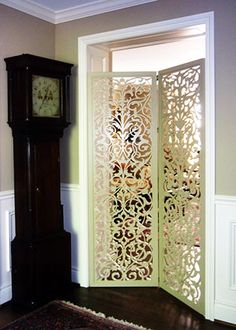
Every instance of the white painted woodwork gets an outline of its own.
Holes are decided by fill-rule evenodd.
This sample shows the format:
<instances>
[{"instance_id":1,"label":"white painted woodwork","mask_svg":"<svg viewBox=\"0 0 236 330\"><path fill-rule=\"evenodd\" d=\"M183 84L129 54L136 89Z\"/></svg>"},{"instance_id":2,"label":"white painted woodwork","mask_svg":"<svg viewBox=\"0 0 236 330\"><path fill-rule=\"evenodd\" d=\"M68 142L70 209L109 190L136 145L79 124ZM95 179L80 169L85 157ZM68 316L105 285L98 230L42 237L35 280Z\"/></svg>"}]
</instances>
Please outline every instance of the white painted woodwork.
<instances>
[{"instance_id":1,"label":"white painted woodwork","mask_svg":"<svg viewBox=\"0 0 236 330\"><path fill-rule=\"evenodd\" d=\"M215 260L216 264L215 275L215 319L222 320L227 322L236 324L236 197L222 196L216 196L216 229L215 252Z\"/></svg>"},{"instance_id":2,"label":"white painted woodwork","mask_svg":"<svg viewBox=\"0 0 236 330\"><path fill-rule=\"evenodd\" d=\"M45 6L45 3L40 0L0 0L0 3L16 9L49 22L56 24L91 16L108 12L121 9L156 1L159 1L157 0L105 0L77 1L76 5L74 5L74 1L68 1L66 8L61 9L60 1L48 1L47 6Z\"/></svg>"},{"instance_id":3,"label":"white painted woodwork","mask_svg":"<svg viewBox=\"0 0 236 330\"><path fill-rule=\"evenodd\" d=\"M109 49L98 47L100 46L89 46L88 49L88 58L89 56L88 65L88 72L105 72L109 71Z\"/></svg>"},{"instance_id":4,"label":"white painted woodwork","mask_svg":"<svg viewBox=\"0 0 236 330\"><path fill-rule=\"evenodd\" d=\"M15 236L15 224L14 201L14 191L4 191L0 193L0 305L10 300L12 296L11 287L11 242ZM71 233L72 255L72 281L79 284L78 251L78 233L79 229L78 226L79 223L78 218L78 211L79 189L78 185L73 185L61 184L61 199L64 206L64 226L67 231Z\"/></svg>"},{"instance_id":5,"label":"white painted woodwork","mask_svg":"<svg viewBox=\"0 0 236 330\"><path fill-rule=\"evenodd\" d=\"M89 190L90 214L89 218L90 266L90 286L158 286L157 202L158 198L157 185L157 172L156 168L157 160L157 121L156 72L109 72L107 73L93 73L89 75L89 89L91 93L89 111L89 121L91 128L88 138L89 150L89 167L90 185Z\"/></svg>"},{"instance_id":6,"label":"white painted woodwork","mask_svg":"<svg viewBox=\"0 0 236 330\"><path fill-rule=\"evenodd\" d=\"M11 241L15 235L15 227L14 204L14 195L13 191L7 191L3 192L0 192L0 305L8 301L12 298L11 285Z\"/></svg>"},{"instance_id":7,"label":"white painted woodwork","mask_svg":"<svg viewBox=\"0 0 236 330\"><path fill-rule=\"evenodd\" d=\"M70 232L71 236L71 248L72 252L71 259L72 282L76 283L80 283L79 268L78 257L79 245L78 241L79 223L79 212L78 208L79 194L79 186L75 184L61 184L61 203L63 204L64 220L64 229L69 232Z\"/></svg>"},{"instance_id":8,"label":"white painted woodwork","mask_svg":"<svg viewBox=\"0 0 236 330\"><path fill-rule=\"evenodd\" d=\"M214 59L214 12L205 13L169 20L141 25L128 28L90 35L78 38L78 68L79 90L78 96L79 112L80 121L79 122L79 166L80 188L82 192L79 205L80 218L79 250L84 252L79 252L79 258L81 286L88 286L89 281L88 240L88 211L89 207L88 194L88 147L87 138L88 134L87 101L87 78L88 46L128 39L143 37L174 30L205 24L206 30L206 48L205 71L205 152L206 156L205 161L205 212L206 216L205 233L206 248L205 253L206 262L205 271L205 317L210 320L214 320L214 254L215 244L214 240L215 222L215 207L214 203L215 185L215 92Z\"/></svg>"}]
</instances>

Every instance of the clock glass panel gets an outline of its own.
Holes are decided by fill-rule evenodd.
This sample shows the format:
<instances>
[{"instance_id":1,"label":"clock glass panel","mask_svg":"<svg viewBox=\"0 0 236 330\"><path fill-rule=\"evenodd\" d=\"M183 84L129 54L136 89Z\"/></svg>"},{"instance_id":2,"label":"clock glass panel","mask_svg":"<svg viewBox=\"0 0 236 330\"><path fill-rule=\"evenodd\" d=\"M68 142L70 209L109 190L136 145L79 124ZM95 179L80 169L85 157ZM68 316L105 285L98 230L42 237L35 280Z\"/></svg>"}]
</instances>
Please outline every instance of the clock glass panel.
<instances>
[{"instance_id":1,"label":"clock glass panel","mask_svg":"<svg viewBox=\"0 0 236 330\"><path fill-rule=\"evenodd\" d=\"M60 110L61 102L60 79L37 75L33 75L32 78L32 115L35 117L60 117L61 113L61 108Z\"/></svg>"}]
</instances>

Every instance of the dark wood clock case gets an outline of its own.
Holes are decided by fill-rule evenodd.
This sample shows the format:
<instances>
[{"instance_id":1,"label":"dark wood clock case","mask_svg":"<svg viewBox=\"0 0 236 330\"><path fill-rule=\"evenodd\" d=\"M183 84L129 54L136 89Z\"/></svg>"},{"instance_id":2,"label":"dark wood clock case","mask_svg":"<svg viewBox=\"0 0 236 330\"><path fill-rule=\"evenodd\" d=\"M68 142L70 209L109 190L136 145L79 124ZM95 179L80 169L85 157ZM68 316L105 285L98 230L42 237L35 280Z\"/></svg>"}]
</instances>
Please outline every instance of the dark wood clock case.
<instances>
[{"instance_id":1,"label":"dark wood clock case","mask_svg":"<svg viewBox=\"0 0 236 330\"><path fill-rule=\"evenodd\" d=\"M16 236L12 243L12 300L14 304L33 308L54 298L63 297L71 285L71 241L70 234L64 230L63 219L63 209L60 199L60 162L59 141L63 134L63 130L68 126L67 115L69 111L69 87L72 64L70 64L26 54L5 59L8 73L8 123L12 129L14 152L14 176L16 231ZM33 118L32 113L32 74L40 74L61 79L62 99L61 117L57 118Z\"/></svg>"}]
</instances>

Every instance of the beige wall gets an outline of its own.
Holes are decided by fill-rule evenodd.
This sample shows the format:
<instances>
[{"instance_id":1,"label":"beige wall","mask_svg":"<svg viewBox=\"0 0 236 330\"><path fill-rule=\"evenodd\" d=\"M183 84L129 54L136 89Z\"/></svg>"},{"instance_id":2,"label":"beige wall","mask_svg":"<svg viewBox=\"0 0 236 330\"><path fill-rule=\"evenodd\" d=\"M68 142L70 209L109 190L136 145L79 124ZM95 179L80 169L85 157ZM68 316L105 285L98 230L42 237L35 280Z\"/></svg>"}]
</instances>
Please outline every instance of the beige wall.
<instances>
[{"instance_id":1,"label":"beige wall","mask_svg":"<svg viewBox=\"0 0 236 330\"><path fill-rule=\"evenodd\" d=\"M78 37L91 34L102 32L143 24L197 14L210 11L214 11L215 15L215 40L216 90L216 194L236 195L236 149L235 145L236 137L236 114L235 97L236 73L236 0L160 0L156 2L82 19L56 25L56 46L55 50L56 58L77 64L77 57ZM72 126L67 132L62 144L62 156L63 166L62 177L64 182L78 183L78 147L76 122L74 121Z\"/></svg>"},{"instance_id":2,"label":"beige wall","mask_svg":"<svg viewBox=\"0 0 236 330\"><path fill-rule=\"evenodd\" d=\"M41 56L49 57L53 58L55 49L55 26L51 24L22 13L18 11L0 4L0 165L0 191L13 189L13 160L12 141L11 130L7 123L7 73L4 58L17 55L24 53L29 53Z\"/></svg>"},{"instance_id":3,"label":"beige wall","mask_svg":"<svg viewBox=\"0 0 236 330\"><path fill-rule=\"evenodd\" d=\"M4 58L23 53L30 53L53 58L55 49L56 58L77 64L77 48L78 37L81 36L149 23L211 11L215 11L215 43L216 85L216 194L236 195L236 149L234 145L236 138L236 108L234 100L236 81L236 0L159 0L157 2L82 19L56 25L51 24L0 4L0 163L0 191L13 189L13 164L11 131L7 124L7 79ZM79 183L78 170L78 151L77 110L73 105L72 124L66 131L62 143L62 182Z\"/></svg>"}]
</instances>

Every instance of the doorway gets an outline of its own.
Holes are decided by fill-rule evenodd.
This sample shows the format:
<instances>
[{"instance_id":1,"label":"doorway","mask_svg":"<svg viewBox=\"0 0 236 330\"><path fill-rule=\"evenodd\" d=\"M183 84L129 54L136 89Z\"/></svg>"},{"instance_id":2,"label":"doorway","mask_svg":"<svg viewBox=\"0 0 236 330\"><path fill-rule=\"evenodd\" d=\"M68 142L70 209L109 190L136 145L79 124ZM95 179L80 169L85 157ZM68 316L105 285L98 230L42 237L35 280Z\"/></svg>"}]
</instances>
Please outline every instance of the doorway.
<instances>
[{"instance_id":1,"label":"doorway","mask_svg":"<svg viewBox=\"0 0 236 330\"><path fill-rule=\"evenodd\" d=\"M100 42L116 40L138 36L150 35L158 32L163 31L163 24L158 23L117 31L117 34L113 31L109 33L80 38L79 43L79 72L80 86L79 97L80 109L87 109L86 93L87 69L87 46ZM211 127L214 122L213 99L213 83L212 68L210 64L210 57L213 47L211 38L213 32L212 28L213 24L211 14L204 14L185 19L179 19L169 22L164 22L166 31L175 28L191 26L197 24L206 24L206 43L207 47L206 66L206 91L209 95L206 99L206 126L211 128L206 139L206 149L212 146L213 138L212 133L213 127ZM81 110L80 115L80 179L81 191L83 191L83 200L80 209L81 219L88 219L87 171L87 146L84 137L87 136L86 128L87 118L86 112ZM81 266L81 285L88 286L88 255L86 256L84 247L89 245L87 236L88 230L88 224L85 220L80 228L80 234L83 239L83 243L81 239L80 262ZM206 162L206 172L210 173L207 179L206 199L211 202L206 204L209 210L206 210L207 220L206 228L213 223L212 219L213 205L212 201L213 193L212 187L214 186L214 176L211 176L214 172L212 157L212 151L207 156L210 163ZM214 281L207 285L206 297L211 299L206 300L206 317L212 318L211 309L213 302L213 296L210 297L209 292L212 294L212 287ZM212 280L212 273L207 273L210 264L212 271L214 257L211 250L213 238L209 230L206 234L207 245L209 242L209 249L207 258L211 257L211 262L206 269L207 276Z\"/></svg>"}]
</instances>

